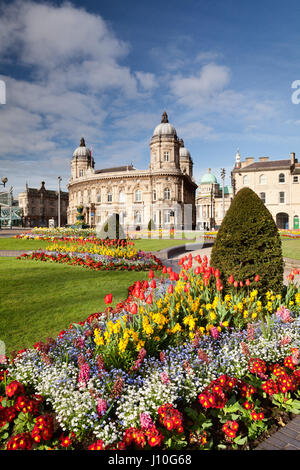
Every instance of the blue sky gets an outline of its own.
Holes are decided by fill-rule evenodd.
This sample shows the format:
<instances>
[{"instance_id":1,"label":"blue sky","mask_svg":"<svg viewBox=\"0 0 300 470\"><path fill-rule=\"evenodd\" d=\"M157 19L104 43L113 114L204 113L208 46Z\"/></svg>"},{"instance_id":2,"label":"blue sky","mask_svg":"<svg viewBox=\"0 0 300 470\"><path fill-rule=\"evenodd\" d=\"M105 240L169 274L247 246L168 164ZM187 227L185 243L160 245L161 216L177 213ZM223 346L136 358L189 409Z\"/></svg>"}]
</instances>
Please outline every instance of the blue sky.
<instances>
[{"instance_id":1,"label":"blue sky","mask_svg":"<svg viewBox=\"0 0 300 470\"><path fill-rule=\"evenodd\" d=\"M26 182L32 187L38 187L43 179L48 189L57 189L57 176L62 176L65 190L70 174L70 159L82 136L93 153L97 169L133 162L136 168L147 169L149 162L149 143L154 128L160 121L164 110L192 155L196 183L210 166L219 180L220 169L224 167L229 177L238 147L243 158L265 156L275 159L289 158L290 152L300 153L300 105L292 103L292 82L300 79L300 53L299 40L300 6L297 1L184 0L146 1L125 0L101 1L50 2L0 1L0 79L6 83L6 104L0 104L0 176L7 176L15 194L24 190Z\"/></svg>"}]
</instances>

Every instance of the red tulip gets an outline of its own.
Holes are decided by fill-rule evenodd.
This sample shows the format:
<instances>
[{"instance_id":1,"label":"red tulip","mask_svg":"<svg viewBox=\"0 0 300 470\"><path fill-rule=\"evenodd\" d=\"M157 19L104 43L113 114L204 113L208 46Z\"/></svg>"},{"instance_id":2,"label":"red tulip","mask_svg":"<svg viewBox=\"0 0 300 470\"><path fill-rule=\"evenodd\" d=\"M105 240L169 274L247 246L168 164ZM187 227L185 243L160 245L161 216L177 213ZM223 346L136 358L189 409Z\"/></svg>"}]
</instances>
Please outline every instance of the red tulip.
<instances>
[{"instance_id":1,"label":"red tulip","mask_svg":"<svg viewBox=\"0 0 300 470\"><path fill-rule=\"evenodd\" d=\"M153 279L150 284L151 289L152 288L156 288L156 283L155 279Z\"/></svg>"},{"instance_id":2,"label":"red tulip","mask_svg":"<svg viewBox=\"0 0 300 470\"><path fill-rule=\"evenodd\" d=\"M167 270L168 273L171 273L172 272L172 268L169 266Z\"/></svg>"},{"instance_id":3,"label":"red tulip","mask_svg":"<svg viewBox=\"0 0 300 470\"><path fill-rule=\"evenodd\" d=\"M243 282L241 280L239 283L240 287L243 287Z\"/></svg>"},{"instance_id":4,"label":"red tulip","mask_svg":"<svg viewBox=\"0 0 300 470\"><path fill-rule=\"evenodd\" d=\"M195 274L198 275L202 272L201 271L200 266L196 266L195 270L194 271Z\"/></svg>"},{"instance_id":5,"label":"red tulip","mask_svg":"<svg viewBox=\"0 0 300 470\"><path fill-rule=\"evenodd\" d=\"M140 300L145 300L145 296L143 291L141 291L139 297Z\"/></svg>"},{"instance_id":6,"label":"red tulip","mask_svg":"<svg viewBox=\"0 0 300 470\"><path fill-rule=\"evenodd\" d=\"M256 275L254 279L255 282L258 282L260 279L259 275Z\"/></svg>"},{"instance_id":7,"label":"red tulip","mask_svg":"<svg viewBox=\"0 0 300 470\"><path fill-rule=\"evenodd\" d=\"M149 297L146 298L146 303L148 304L152 304L152 295L151 294L147 296Z\"/></svg>"},{"instance_id":8,"label":"red tulip","mask_svg":"<svg viewBox=\"0 0 300 470\"><path fill-rule=\"evenodd\" d=\"M167 269L165 265L162 270L162 273L165 274L167 273Z\"/></svg>"},{"instance_id":9,"label":"red tulip","mask_svg":"<svg viewBox=\"0 0 300 470\"><path fill-rule=\"evenodd\" d=\"M219 278L220 274L220 272L218 268L215 270L215 277L218 278Z\"/></svg>"},{"instance_id":10,"label":"red tulip","mask_svg":"<svg viewBox=\"0 0 300 470\"><path fill-rule=\"evenodd\" d=\"M245 282L246 286L250 286L251 283L249 279L245 279L247 280Z\"/></svg>"},{"instance_id":11,"label":"red tulip","mask_svg":"<svg viewBox=\"0 0 300 470\"><path fill-rule=\"evenodd\" d=\"M143 284L144 289L147 289L149 286L149 284L147 280L145 280Z\"/></svg>"},{"instance_id":12,"label":"red tulip","mask_svg":"<svg viewBox=\"0 0 300 470\"><path fill-rule=\"evenodd\" d=\"M168 288L168 292L169 294L173 294L174 290L172 283Z\"/></svg>"},{"instance_id":13,"label":"red tulip","mask_svg":"<svg viewBox=\"0 0 300 470\"><path fill-rule=\"evenodd\" d=\"M152 268L149 272L149 279L153 279L154 278L154 274Z\"/></svg>"},{"instance_id":14,"label":"red tulip","mask_svg":"<svg viewBox=\"0 0 300 470\"><path fill-rule=\"evenodd\" d=\"M108 304L112 303L112 294L107 294L104 299L104 301L107 305Z\"/></svg>"},{"instance_id":15,"label":"red tulip","mask_svg":"<svg viewBox=\"0 0 300 470\"><path fill-rule=\"evenodd\" d=\"M137 312L137 304L135 303L131 306L130 310L131 314L134 314L134 316Z\"/></svg>"},{"instance_id":16,"label":"red tulip","mask_svg":"<svg viewBox=\"0 0 300 470\"><path fill-rule=\"evenodd\" d=\"M238 281L234 281L234 287L238 287Z\"/></svg>"},{"instance_id":17,"label":"red tulip","mask_svg":"<svg viewBox=\"0 0 300 470\"><path fill-rule=\"evenodd\" d=\"M234 282L234 278L233 275L230 275L228 279L228 283L231 284Z\"/></svg>"}]
</instances>

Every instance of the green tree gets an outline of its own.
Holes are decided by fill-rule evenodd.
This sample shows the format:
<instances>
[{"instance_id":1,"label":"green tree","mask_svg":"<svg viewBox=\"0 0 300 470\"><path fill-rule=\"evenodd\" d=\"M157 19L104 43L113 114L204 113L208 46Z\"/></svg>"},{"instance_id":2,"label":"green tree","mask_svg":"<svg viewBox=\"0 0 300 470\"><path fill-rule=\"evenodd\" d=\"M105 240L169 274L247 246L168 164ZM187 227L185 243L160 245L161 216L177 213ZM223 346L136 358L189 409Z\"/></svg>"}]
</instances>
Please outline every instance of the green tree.
<instances>
[{"instance_id":1,"label":"green tree","mask_svg":"<svg viewBox=\"0 0 300 470\"><path fill-rule=\"evenodd\" d=\"M225 287L231 274L235 280L242 281L248 280L253 281L256 275L260 276L257 284L260 294L270 290L276 293L281 293L283 289L283 260L280 236L272 215L255 192L248 188L242 188L235 196L224 218L216 238L211 255L211 265L220 270L220 275Z\"/></svg>"}]
</instances>

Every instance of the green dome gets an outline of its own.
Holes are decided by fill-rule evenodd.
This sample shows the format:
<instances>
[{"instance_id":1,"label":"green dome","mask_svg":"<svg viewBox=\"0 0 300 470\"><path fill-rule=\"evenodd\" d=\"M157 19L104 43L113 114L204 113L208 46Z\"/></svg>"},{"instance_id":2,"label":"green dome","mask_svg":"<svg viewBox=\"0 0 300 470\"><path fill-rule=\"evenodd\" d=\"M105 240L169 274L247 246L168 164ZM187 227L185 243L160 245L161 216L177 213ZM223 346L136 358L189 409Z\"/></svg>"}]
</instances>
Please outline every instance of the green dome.
<instances>
[{"instance_id":1,"label":"green dome","mask_svg":"<svg viewBox=\"0 0 300 470\"><path fill-rule=\"evenodd\" d=\"M217 183L217 179L216 178L211 172L210 168L209 168L207 173L203 176L200 182L200 184L215 184Z\"/></svg>"}]
</instances>

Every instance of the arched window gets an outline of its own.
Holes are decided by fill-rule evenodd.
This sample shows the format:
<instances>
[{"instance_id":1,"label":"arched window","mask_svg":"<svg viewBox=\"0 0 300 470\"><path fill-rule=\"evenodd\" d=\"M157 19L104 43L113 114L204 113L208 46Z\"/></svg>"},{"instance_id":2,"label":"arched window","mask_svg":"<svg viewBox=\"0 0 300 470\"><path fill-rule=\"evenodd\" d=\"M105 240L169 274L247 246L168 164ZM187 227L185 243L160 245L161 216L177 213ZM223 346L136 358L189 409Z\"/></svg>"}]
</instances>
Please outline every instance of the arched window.
<instances>
[{"instance_id":1,"label":"arched window","mask_svg":"<svg viewBox=\"0 0 300 470\"><path fill-rule=\"evenodd\" d=\"M119 201L120 203L124 203L125 201L125 194L122 190L119 194Z\"/></svg>"},{"instance_id":2,"label":"arched window","mask_svg":"<svg viewBox=\"0 0 300 470\"><path fill-rule=\"evenodd\" d=\"M141 190L137 189L139 190L136 190L135 195L135 200L136 202L140 202L142 199L142 195Z\"/></svg>"},{"instance_id":3,"label":"arched window","mask_svg":"<svg viewBox=\"0 0 300 470\"><path fill-rule=\"evenodd\" d=\"M164 199L166 200L170 200L170 190L169 188L165 188L164 191Z\"/></svg>"},{"instance_id":4,"label":"arched window","mask_svg":"<svg viewBox=\"0 0 300 470\"><path fill-rule=\"evenodd\" d=\"M244 185L248 185L249 183L249 177L250 176L247 175L243 176L243 183Z\"/></svg>"},{"instance_id":5,"label":"arched window","mask_svg":"<svg viewBox=\"0 0 300 470\"><path fill-rule=\"evenodd\" d=\"M112 193L108 193L107 196L107 200L108 202L112 202Z\"/></svg>"},{"instance_id":6,"label":"arched window","mask_svg":"<svg viewBox=\"0 0 300 470\"><path fill-rule=\"evenodd\" d=\"M266 175L263 174L259 176L259 184L266 184Z\"/></svg>"},{"instance_id":7,"label":"arched window","mask_svg":"<svg viewBox=\"0 0 300 470\"><path fill-rule=\"evenodd\" d=\"M281 174L280 172L278 180L280 184L281 183L285 183L285 176L282 172Z\"/></svg>"}]
</instances>

